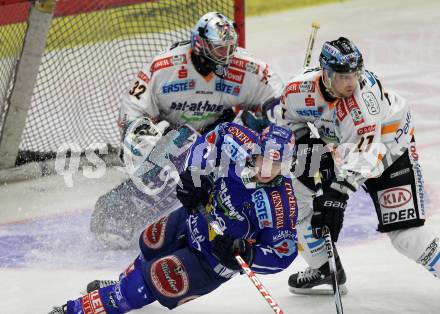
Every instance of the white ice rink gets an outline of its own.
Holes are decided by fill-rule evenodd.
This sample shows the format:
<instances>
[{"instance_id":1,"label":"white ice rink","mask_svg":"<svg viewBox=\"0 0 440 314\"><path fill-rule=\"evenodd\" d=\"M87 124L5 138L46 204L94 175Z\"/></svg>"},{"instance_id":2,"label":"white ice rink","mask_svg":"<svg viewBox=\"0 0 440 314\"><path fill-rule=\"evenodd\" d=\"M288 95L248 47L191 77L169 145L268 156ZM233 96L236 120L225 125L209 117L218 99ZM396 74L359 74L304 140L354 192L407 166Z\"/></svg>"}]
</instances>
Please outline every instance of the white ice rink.
<instances>
[{"instance_id":1,"label":"white ice rink","mask_svg":"<svg viewBox=\"0 0 440 314\"><path fill-rule=\"evenodd\" d=\"M377 74L385 87L397 91L408 99L413 108L419 156L424 172L429 217L426 223L440 232L440 174L439 147L440 117L440 0L354 0L348 2L309 8L261 17L250 18L246 21L247 35L247 48L255 55L269 62L285 80L301 68L312 21L316 20L321 23L312 63L316 59L324 40L331 40L343 35L353 40L363 53L366 67ZM122 176L118 170L110 169L104 177L99 179L87 179L80 173L73 178L74 187L68 189L60 175L0 187L0 314L46 314L53 305L63 304L66 300L78 297L88 282L94 279L115 278L136 256L136 251L108 252L97 249L87 228L90 214L97 197L118 183ZM376 232L376 215L371 203L359 192L355 200L351 200L339 245L340 253L348 278L349 294L342 298L345 313L418 313L440 314L440 282L419 265L409 260L393 249L387 237ZM246 276L238 276L212 293L177 308L173 312L182 314L271 313L270 309ZM287 280L291 272L305 268L303 260L298 257L289 269L276 275L259 277L286 313L336 313L333 298L320 296L295 296L288 293ZM137 313L167 313L170 311L154 302Z\"/></svg>"}]
</instances>

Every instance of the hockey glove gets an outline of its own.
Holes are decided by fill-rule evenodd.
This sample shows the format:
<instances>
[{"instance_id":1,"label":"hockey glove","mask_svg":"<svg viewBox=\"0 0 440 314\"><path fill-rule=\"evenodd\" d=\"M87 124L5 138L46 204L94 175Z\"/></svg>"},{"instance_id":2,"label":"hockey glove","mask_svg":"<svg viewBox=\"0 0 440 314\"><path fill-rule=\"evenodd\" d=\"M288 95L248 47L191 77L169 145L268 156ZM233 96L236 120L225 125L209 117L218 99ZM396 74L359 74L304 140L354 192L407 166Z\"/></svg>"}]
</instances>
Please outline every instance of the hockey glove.
<instances>
[{"instance_id":1,"label":"hockey glove","mask_svg":"<svg viewBox=\"0 0 440 314\"><path fill-rule=\"evenodd\" d=\"M186 169L185 171L180 174L181 185L177 185L176 191L177 193L177 197L182 204L187 210L189 214L195 214L198 212L197 208L200 204L204 206L209 202L210 193L213 187L213 183L210 177L205 175L200 175L200 186L196 187L193 181L193 174L190 169ZM194 176L198 176L195 173Z\"/></svg>"},{"instance_id":2,"label":"hockey glove","mask_svg":"<svg viewBox=\"0 0 440 314\"><path fill-rule=\"evenodd\" d=\"M332 190L316 197L313 201L313 215L311 221L312 230L314 237L318 239L322 237L322 227L327 226L330 230L331 237L333 242L337 242L343 223L344 213L347 203L348 195Z\"/></svg>"},{"instance_id":3,"label":"hockey glove","mask_svg":"<svg viewBox=\"0 0 440 314\"><path fill-rule=\"evenodd\" d=\"M252 112L248 111L243 111L241 115L241 121L242 119L244 125L249 128L258 133L261 133L270 123L269 119L263 118L259 118L255 116Z\"/></svg>"},{"instance_id":4,"label":"hockey glove","mask_svg":"<svg viewBox=\"0 0 440 314\"><path fill-rule=\"evenodd\" d=\"M217 235L214 239L212 243L212 253L217 260L223 265L228 268L234 270L240 270L241 268L235 258L235 254L239 254L248 265L251 266L253 261L254 255L254 248L249 242L244 239L234 239L228 235Z\"/></svg>"}]
</instances>

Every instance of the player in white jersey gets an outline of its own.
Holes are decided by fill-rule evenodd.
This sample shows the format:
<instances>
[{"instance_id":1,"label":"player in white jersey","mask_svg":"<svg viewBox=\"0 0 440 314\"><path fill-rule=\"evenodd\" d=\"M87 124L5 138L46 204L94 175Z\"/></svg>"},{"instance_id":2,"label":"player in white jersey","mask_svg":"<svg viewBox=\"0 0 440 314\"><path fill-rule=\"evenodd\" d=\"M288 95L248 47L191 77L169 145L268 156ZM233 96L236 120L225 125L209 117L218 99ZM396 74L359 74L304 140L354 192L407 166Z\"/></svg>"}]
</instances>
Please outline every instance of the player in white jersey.
<instances>
[{"instance_id":1,"label":"player in white jersey","mask_svg":"<svg viewBox=\"0 0 440 314\"><path fill-rule=\"evenodd\" d=\"M271 71L266 63L251 56L243 49L237 47L238 36L231 21L221 13L211 12L201 17L192 31L190 41L177 43L160 53L147 65L139 71L132 86L123 98L119 117L124 153L124 159L131 178L98 199L92 216L91 229L101 243L112 248L123 248L132 244L132 240L137 238L136 232L168 210L180 206L175 196L175 181L169 178L175 176L171 170L179 171L183 163L187 146L195 137L190 135L196 130L201 133L212 128L220 122L233 119L234 115L232 108L238 105L243 109L254 110L273 103L281 93L283 86L280 78ZM177 130L176 135L170 135L170 130ZM248 113L251 123L256 121Z\"/></svg>"},{"instance_id":2,"label":"player in white jersey","mask_svg":"<svg viewBox=\"0 0 440 314\"><path fill-rule=\"evenodd\" d=\"M330 229L332 240L336 242L343 223L344 212L349 196L363 184L373 200L379 222L378 231L386 233L394 246L400 253L421 264L436 276L440 276L440 258L439 237L425 225L426 214L423 191L423 181L415 144L411 111L405 99L393 92L384 90L378 78L372 73L364 69L362 55L350 40L342 37L336 40L325 43L320 56L320 68L306 70L288 82L282 94L277 118L278 124L287 124L296 132L298 146L298 158L305 162L296 165L295 173L300 178L293 183L298 199L299 212L298 227L298 238L303 250L303 255L309 266L306 271L293 274L289 279L290 290L295 293L333 293L325 285L331 283L327 258L321 231L326 224ZM319 169L323 178L323 194L315 197L316 189L313 175ZM346 278L340 260L337 255L337 274L343 294L347 291L344 285ZM308 123L314 126L319 134L319 139L310 135Z\"/></svg>"}]
</instances>

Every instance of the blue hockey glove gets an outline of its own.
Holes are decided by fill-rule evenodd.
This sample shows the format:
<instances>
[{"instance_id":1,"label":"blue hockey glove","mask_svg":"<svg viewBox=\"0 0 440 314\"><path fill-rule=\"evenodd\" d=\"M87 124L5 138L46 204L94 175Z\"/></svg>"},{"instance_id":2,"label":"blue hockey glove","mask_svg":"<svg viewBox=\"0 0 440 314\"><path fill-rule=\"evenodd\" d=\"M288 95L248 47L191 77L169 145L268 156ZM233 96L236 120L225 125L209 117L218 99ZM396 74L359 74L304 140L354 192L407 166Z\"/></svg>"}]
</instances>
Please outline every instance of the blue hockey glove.
<instances>
[{"instance_id":1,"label":"blue hockey glove","mask_svg":"<svg viewBox=\"0 0 440 314\"><path fill-rule=\"evenodd\" d=\"M200 180L201 182L200 187L196 187L193 181L191 169L187 169L180 174L181 185L177 185L176 189L177 197L182 204L187 210L189 214L195 214L198 212L197 208L199 204L206 206L207 203L208 205L210 193L213 187L213 183L210 177L206 175L200 175Z\"/></svg>"}]
</instances>

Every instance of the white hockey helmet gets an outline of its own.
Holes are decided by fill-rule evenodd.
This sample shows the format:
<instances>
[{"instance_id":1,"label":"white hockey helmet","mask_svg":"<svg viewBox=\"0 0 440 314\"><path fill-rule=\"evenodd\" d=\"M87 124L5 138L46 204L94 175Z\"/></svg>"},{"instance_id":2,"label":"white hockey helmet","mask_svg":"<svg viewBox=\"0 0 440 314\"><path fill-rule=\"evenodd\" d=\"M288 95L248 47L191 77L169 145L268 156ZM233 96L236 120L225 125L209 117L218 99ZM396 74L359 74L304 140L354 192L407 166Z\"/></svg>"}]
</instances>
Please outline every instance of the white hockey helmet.
<instances>
[{"instance_id":1,"label":"white hockey helmet","mask_svg":"<svg viewBox=\"0 0 440 314\"><path fill-rule=\"evenodd\" d=\"M228 19L225 15L217 12L209 12L201 17L191 32L191 45L194 53L202 56L217 65L226 66L230 63L237 46L238 36L234 28L233 22Z\"/></svg>"}]
</instances>

